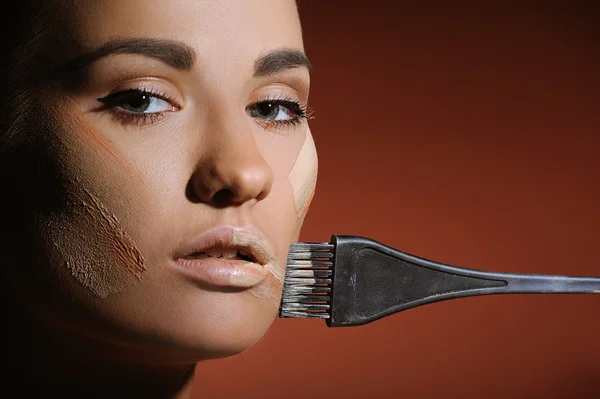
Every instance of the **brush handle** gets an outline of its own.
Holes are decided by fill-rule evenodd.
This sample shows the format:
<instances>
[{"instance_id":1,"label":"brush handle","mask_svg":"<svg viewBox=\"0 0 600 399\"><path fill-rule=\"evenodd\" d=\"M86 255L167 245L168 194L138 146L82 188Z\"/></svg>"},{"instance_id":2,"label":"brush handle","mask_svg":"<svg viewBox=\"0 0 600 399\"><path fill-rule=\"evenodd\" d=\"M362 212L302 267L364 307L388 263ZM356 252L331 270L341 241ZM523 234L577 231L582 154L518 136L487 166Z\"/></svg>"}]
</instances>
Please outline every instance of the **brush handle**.
<instances>
[{"instance_id":1,"label":"brush handle","mask_svg":"<svg viewBox=\"0 0 600 399\"><path fill-rule=\"evenodd\" d=\"M332 291L331 316L327 321L328 326L347 326L364 324L400 311L427 304L457 298L482 295L529 293L543 294L550 293L600 293L600 278L592 277L576 277L530 274L495 273L447 265L414 256L365 237L334 235L331 241L335 246Z\"/></svg>"},{"instance_id":2,"label":"brush handle","mask_svg":"<svg viewBox=\"0 0 600 399\"><path fill-rule=\"evenodd\" d=\"M496 273L483 273L491 277L501 279L507 283L504 293L530 293L579 294L600 293L600 278L590 277L578 277L554 275L522 274Z\"/></svg>"}]
</instances>

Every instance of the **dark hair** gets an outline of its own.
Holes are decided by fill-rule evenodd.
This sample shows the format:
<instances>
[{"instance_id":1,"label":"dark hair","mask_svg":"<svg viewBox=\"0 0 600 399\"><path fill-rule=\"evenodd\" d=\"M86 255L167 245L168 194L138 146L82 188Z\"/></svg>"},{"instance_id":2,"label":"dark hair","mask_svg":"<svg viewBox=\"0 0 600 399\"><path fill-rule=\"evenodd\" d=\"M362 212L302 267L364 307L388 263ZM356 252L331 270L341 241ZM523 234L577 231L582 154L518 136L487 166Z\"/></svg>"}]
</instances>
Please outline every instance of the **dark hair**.
<instances>
[{"instance_id":1,"label":"dark hair","mask_svg":"<svg viewBox=\"0 0 600 399\"><path fill-rule=\"evenodd\" d=\"M4 12L0 23L3 27L0 51L3 56L3 60L0 67L0 163L4 170L7 166L5 160L25 138L24 134L26 123L31 112L32 88L31 82L33 77L32 67L41 42L40 38L42 34L39 23L41 7L40 0L25 0L17 3L14 12Z\"/></svg>"},{"instance_id":2,"label":"dark hair","mask_svg":"<svg viewBox=\"0 0 600 399\"><path fill-rule=\"evenodd\" d=\"M0 12L0 24L2 32L0 40L0 52L2 59L0 66L0 166L2 158L9 154L26 141L34 138L26 134L26 128L35 110L36 97L35 93L53 68L58 54L69 44L64 42L65 35L63 29L65 24L61 24L60 13L55 10L63 7L67 4L61 0L50 1L44 0L20 0L10 5L14 6L9 13L6 8Z\"/></svg>"},{"instance_id":3,"label":"dark hair","mask_svg":"<svg viewBox=\"0 0 600 399\"><path fill-rule=\"evenodd\" d=\"M43 152L35 145L36 135L30 133L36 120L36 92L39 81L39 71L48 65L44 61L44 48L48 48L47 41L50 22L43 11L56 4L48 5L48 1L40 0L20 0L0 6L0 166L0 176L3 186L3 194L0 198L0 202L4 215L0 233L9 240L3 240L0 250L0 260L3 266L0 276L0 310L8 325L0 334L0 340L8 344L4 354L10 372L2 377L4 383L17 384L19 379L27 379L28 375L22 375L22 370L28 370L28 362L32 358L31 335L32 330L28 325L29 321L25 310L26 306L21 301L18 289L12 286L10 275L13 269L26 269L22 260L17 259L19 253L29 255L30 249L23 238L27 231L25 220L27 201L35 195L35 182L30 177L35 176L40 167L31 160L40 159L34 152Z\"/></svg>"}]
</instances>

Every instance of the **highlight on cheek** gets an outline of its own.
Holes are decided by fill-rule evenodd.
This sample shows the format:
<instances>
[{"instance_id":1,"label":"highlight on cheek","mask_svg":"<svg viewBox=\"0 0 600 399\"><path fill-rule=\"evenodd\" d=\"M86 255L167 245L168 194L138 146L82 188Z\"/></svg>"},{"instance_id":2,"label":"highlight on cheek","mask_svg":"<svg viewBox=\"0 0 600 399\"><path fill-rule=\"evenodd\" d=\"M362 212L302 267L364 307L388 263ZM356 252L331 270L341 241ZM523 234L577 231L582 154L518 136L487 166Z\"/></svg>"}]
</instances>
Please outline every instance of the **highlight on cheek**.
<instances>
[{"instance_id":1,"label":"highlight on cheek","mask_svg":"<svg viewBox=\"0 0 600 399\"><path fill-rule=\"evenodd\" d=\"M306 212L314 195L317 180L318 170L318 161L316 149L310 130L308 130L302 148L290 173L288 178L293 190L295 206L298 219L302 218Z\"/></svg>"}]
</instances>

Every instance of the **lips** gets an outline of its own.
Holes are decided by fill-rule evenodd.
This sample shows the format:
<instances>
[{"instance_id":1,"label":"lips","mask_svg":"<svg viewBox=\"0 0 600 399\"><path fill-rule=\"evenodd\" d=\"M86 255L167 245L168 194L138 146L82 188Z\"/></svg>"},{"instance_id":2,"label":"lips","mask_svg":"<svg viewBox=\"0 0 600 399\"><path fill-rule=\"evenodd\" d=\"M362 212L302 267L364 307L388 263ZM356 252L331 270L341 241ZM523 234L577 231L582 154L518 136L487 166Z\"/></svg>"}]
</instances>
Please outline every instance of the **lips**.
<instances>
[{"instance_id":1,"label":"lips","mask_svg":"<svg viewBox=\"0 0 600 399\"><path fill-rule=\"evenodd\" d=\"M228 226L220 226L192 238L182 244L176 251L174 257L175 267L186 276L204 285L244 288L252 287L260 284L272 272L270 263L275 259L275 255L267 240L257 229L250 227Z\"/></svg>"}]
</instances>

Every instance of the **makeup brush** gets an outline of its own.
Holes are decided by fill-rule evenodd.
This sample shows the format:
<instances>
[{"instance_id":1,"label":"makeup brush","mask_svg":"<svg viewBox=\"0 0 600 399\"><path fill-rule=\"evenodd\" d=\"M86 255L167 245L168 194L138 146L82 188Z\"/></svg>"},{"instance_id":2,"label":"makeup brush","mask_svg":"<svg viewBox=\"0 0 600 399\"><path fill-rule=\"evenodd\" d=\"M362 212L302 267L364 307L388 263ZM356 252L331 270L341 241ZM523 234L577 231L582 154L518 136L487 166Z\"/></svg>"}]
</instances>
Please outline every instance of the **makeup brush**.
<instances>
[{"instance_id":1,"label":"makeup brush","mask_svg":"<svg viewBox=\"0 0 600 399\"><path fill-rule=\"evenodd\" d=\"M290 245L280 311L280 318L314 318L325 319L329 327L362 325L404 310L444 300L481 295L529 293L545 294L550 293L600 293L600 277L575 277L548 275L499 273L456 267L413 256L365 237L342 235L333 235L330 242L298 242Z\"/></svg>"}]
</instances>

